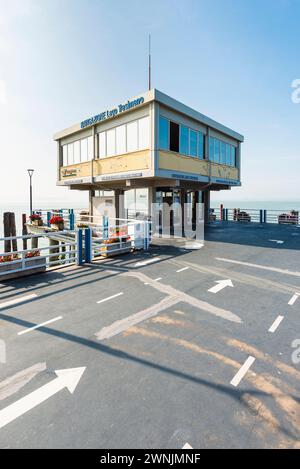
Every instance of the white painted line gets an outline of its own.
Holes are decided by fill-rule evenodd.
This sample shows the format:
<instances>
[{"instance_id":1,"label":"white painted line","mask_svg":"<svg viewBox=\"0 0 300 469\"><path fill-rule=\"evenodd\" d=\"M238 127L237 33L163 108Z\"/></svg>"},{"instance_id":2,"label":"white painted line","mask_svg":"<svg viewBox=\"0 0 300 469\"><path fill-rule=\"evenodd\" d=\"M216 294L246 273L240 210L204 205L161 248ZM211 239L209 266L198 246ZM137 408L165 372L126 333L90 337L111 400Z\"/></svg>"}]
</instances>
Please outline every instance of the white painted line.
<instances>
[{"instance_id":1,"label":"white painted line","mask_svg":"<svg viewBox=\"0 0 300 469\"><path fill-rule=\"evenodd\" d=\"M193 447L188 443L186 443L183 447L182 449L193 449Z\"/></svg>"},{"instance_id":2,"label":"white painted line","mask_svg":"<svg viewBox=\"0 0 300 469\"><path fill-rule=\"evenodd\" d=\"M189 267L185 267L183 268L182 268L176 271L176 273L179 273L189 269Z\"/></svg>"},{"instance_id":3,"label":"white painted line","mask_svg":"<svg viewBox=\"0 0 300 469\"><path fill-rule=\"evenodd\" d=\"M271 326L268 331L272 333L274 333L283 319L284 319L284 316L280 316L280 314L276 319Z\"/></svg>"},{"instance_id":4,"label":"white painted line","mask_svg":"<svg viewBox=\"0 0 300 469\"><path fill-rule=\"evenodd\" d=\"M230 384L236 387L240 382L247 372L255 360L256 359L252 356L249 356L245 362L239 370L231 381Z\"/></svg>"},{"instance_id":5,"label":"white painted line","mask_svg":"<svg viewBox=\"0 0 300 469\"><path fill-rule=\"evenodd\" d=\"M296 301L298 298L300 294L299 293L295 293L289 301L288 303L289 305L293 305Z\"/></svg>"},{"instance_id":6,"label":"white painted line","mask_svg":"<svg viewBox=\"0 0 300 469\"><path fill-rule=\"evenodd\" d=\"M159 278L154 279L154 281L158 281L162 280L162 277L157 277Z\"/></svg>"},{"instance_id":7,"label":"white painted line","mask_svg":"<svg viewBox=\"0 0 300 469\"><path fill-rule=\"evenodd\" d=\"M161 258L157 257L156 258L152 258L144 261L140 261L135 264L135 267L140 267L145 266L152 263L157 262L161 260Z\"/></svg>"},{"instance_id":8,"label":"white painted line","mask_svg":"<svg viewBox=\"0 0 300 469\"><path fill-rule=\"evenodd\" d=\"M291 271L287 269L283 269L267 266L245 262L230 259L224 258L220 258L216 257L216 261L217 260L224 262L252 267L259 269L271 271L293 276L300 277L300 272L296 271Z\"/></svg>"},{"instance_id":9,"label":"white painted line","mask_svg":"<svg viewBox=\"0 0 300 469\"><path fill-rule=\"evenodd\" d=\"M62 316L58 316L58 317L52 319L34 326L23 330L19 332L18 331L18 335L22 335L37 329L46 325L57 321L63 318Z\"/></svg>"},{"instance_id":10,"label":"white painted line","mask_svg":"<svg viewBox=\"0 0 300 469\"><path fill-rule=\"evenodd\" d=\"M37 297L37 295L35 294L30 294L32 295L28 295L11 300L8 301L0 304L0 309L1 309L24 302Z\"/></svg>"},{"instance_id":11,"label":"white painted line","mask_svg":"<svg viewBox=\"0 0 300 469\"><path fill-rule=\"evenodd\" d=\"M98 304L108 301L124 294L123 292L120 292L116 294L111 296L98 301L97 300L97 304Z\"/></svg>"}]
</instances>

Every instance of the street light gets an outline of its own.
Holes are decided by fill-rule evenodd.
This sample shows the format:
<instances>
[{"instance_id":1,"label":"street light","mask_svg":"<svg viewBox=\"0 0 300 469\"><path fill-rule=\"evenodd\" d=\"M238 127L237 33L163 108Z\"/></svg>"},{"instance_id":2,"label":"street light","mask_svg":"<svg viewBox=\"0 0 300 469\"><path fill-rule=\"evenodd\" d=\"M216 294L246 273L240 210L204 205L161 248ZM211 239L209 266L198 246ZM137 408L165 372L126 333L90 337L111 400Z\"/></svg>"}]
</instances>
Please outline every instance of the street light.
<instances>
[{"instance_id":1,"label":"street light","mask_svg":"<svg viewBox=\"0 0 300 469\"><path fill-rule=\"evenodd\" d=\"M27 169L29 175L30 181L30 214L31 216L33 212L32 207L32 178L34 170L35 169Z\"/></svg>"}]
</instances>

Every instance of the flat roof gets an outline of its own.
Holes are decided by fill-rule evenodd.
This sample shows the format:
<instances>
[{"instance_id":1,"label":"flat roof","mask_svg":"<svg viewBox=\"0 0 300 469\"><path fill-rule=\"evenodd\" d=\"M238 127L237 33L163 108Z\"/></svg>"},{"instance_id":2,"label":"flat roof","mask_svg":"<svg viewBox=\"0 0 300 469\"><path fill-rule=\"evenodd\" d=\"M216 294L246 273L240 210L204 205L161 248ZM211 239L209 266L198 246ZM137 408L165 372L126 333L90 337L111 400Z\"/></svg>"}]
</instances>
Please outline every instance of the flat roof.
<instances>
[{"instance_id":1,"label":"flat roof","mask_svg":"<svg viewBox=\"0 0 300 469\"><path fill-rule=\"evenodd\" d=\"M129 112L137 108L147 104L153 101L160 103L167 107L193 119L241 142L244 142L244 136L231 129L184 104L156 89L151 89L132 98L126 102L115 106L106 110L103 110L98 114L82 121L54 134L54 140L58 140L69 135L76 133L105 121L115 118L121 114Z\"/></svg>"}]
</instances>

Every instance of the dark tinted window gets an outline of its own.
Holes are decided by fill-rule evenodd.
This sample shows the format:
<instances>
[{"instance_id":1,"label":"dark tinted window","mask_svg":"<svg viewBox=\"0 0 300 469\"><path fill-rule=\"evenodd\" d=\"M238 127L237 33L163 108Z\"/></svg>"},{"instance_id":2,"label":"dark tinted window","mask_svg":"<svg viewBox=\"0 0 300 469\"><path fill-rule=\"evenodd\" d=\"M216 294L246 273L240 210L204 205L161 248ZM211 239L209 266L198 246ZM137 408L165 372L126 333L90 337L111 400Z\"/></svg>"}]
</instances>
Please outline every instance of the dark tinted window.
<instances>
[{"instance_id":1,"label":"dark tinted window","mask_svg":"<svg viewBox=\"0 0 300 469\"><path fill-rule=\"evenodd\" d=\"M170 150L175 152L179 152L179 124L172 122L170 122Z\"/></svg>"}]
</instances>

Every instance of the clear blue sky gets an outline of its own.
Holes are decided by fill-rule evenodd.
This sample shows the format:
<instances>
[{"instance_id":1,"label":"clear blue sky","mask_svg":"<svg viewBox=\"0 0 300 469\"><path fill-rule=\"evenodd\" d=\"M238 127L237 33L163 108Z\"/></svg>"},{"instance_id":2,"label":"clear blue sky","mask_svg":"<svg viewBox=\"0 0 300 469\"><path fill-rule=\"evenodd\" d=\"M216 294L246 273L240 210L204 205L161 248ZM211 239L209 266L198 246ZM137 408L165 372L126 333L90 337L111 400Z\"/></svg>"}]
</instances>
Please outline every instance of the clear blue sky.
<instances>
[{"instance_id":1,"label":"clear blue sky","mask_svg":"<svg viewBox=\"0 0 300 469\"><path fill-rule=\"evenodd\" d=\"M300 147L299 131L300 121L300 104L293 104L291 97L293 80L300 77L299 47L300 41L300 2L296 0L187 0L183 1L159 0L80 0L0 0L0 147L2 178L0 189L0 201L18 202L27 198L27 182L26 167L35 167L35 198L40 202L53 199L77 203L83 195L63 188L56 188L56 147L52 140L53 133L147 89L147 55L148 33L152 33L153 86L245 135L242 156L242 173L243 187L224 194L224 199L272 200L281 198L299 201Z\"/></svg>"}]
</instances>

